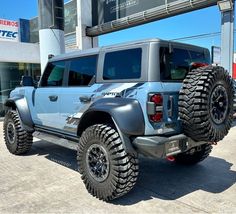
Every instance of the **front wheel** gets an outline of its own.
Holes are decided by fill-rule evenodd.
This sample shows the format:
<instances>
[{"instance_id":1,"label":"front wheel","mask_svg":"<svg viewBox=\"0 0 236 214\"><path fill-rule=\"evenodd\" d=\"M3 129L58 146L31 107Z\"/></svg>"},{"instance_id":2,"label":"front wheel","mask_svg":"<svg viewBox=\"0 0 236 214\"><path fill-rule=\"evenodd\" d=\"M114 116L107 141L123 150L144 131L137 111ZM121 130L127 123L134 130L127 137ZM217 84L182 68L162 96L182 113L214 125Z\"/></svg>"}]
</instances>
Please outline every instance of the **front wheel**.
<instances>
[{"instance_id":1,"label":"front wheel","mask_svg":"<svg viewBox=\"0 0 236 214\"><path fill-rule=\"evenodd\" d=\"M99 124L100 125L94 125L86 129L81 136L80 141L78 148L78 156L77 156L79 168L82 175L82 178L89 193L98 198L102 200L108 201L122 196L129 192L133 187L137 181L138 173L138 160L136 155L127 154L124 148L118 133L112 126Z\"/></svg>"},{"instance_id":2,"label":"front wheel","mask_svg":"<svg viewBox=\"0 0 236 214\"><path fill-rule=\"evenodd\" d=\"M30 149L32 145L33 141L33 138L32 133L27 132L23 127L21 122L20 119L18 112L13 110L9 110L5 116L3 129L4 131L4 137L7 148L12 154L18 155L27 153Z\"/></svg>"}]
</instances>

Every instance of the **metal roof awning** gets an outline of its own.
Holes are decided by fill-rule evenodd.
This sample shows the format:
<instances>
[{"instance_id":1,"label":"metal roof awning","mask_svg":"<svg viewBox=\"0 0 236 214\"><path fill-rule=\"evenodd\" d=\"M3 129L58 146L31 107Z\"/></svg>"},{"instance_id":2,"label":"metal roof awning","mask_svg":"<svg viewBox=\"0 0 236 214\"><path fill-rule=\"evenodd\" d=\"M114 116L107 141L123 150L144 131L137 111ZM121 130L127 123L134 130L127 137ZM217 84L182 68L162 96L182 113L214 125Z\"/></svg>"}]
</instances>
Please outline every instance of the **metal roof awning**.
<instances>
[{"instance_id":1,"label":"metal roof awning","mask_svg":"<svg viewBox=\"0 0 236 214\"><path fill-rule=\"evenodd\" d=\"M177 1L171 0L165 0L163 5L147 10L139 12L123 18L118 19L92 27L88 27L86 31L87 36L89 36L93 37L112 32L120 30L139 25L154 21L159 20L177 15L188 12L208 7L212 6L217 4L218 0L175 0ZM144 0L140 0L138 1L142 1Z\"/></svg>"}]
</instances>

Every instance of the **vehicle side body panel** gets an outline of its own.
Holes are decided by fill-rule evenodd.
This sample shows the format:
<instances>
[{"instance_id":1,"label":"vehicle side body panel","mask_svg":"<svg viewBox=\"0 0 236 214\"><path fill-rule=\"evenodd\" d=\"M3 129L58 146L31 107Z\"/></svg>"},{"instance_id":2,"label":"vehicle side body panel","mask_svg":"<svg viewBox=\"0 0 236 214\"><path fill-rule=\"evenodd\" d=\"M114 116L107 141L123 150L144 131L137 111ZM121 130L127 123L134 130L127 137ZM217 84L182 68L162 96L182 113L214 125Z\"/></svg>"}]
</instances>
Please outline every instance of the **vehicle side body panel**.
<instances>
[{"instance_id":1,"label":"vehicle side body panel","mask_svg":"<svg viewBox=\"0 0 236 214\"><path fill-rule=\"evenodd\" d=\"M26 124L34 123L34 125L62 132L75 137L78 135L81 124L86 114L93 111L98 112L107 112L119 128L121 132L130 136L155 135L172 135L181 133L181 126L178 116L178 98L180 89L182 85L181 81L177 82L161 81L160 54L160 47L170 48L170 52L174 47L192 50L203 51L209 54L206 49L194 46L158 40L155 39L142 42L138 42L125 44L119 46L103 47L99 49L95 49L61 55L50 59L48 63L67 60L65 64L64 77L69 71L70 64L68 60L91 56L98 56L95 80L91 85L83 86L69 87L66 83L68 77L64 79L63 84L58 87L42 87L40 82L38 88L29 87L17 88L11 93L11 97L8 102L20 96L22 100L17 102L23 102L22 106L29 106L24 108L19 106L19 111L23 111L22 116L23 118L25 113L31 115L32 121ZM108 80L103 78L104 63L106 54L119 51L129 50L132 49L139 49L142 51L141 66L141 74L139 79ZM150 95L159 93L163 98L163 118L161 122L157 123L151 122L148 114L147 105Z\"/></svg>"}]
</instances>

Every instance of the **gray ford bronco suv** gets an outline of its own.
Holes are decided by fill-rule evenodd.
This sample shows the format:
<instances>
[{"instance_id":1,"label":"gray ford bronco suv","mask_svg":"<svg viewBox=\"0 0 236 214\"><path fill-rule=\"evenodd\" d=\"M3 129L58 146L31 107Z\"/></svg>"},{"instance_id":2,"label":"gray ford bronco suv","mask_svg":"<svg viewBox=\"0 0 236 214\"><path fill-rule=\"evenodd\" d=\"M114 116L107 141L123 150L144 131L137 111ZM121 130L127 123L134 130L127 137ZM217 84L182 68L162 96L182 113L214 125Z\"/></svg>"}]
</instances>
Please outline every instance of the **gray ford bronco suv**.
<instances>
[{"instance_id":1,"label":"gray ford bronco suv","mask_svg":"<svg viewBox=\"0 0 236 214\"><path fill-rule=\"evenodd\" d=\"M226 136L232 124L234 91L233 82L228 73L221 67L210 65L210 54L208 50L200 47L154 39L83 51L78 51L54 57L50 59L38 85L34 85L32 78L28 77L22 77L22 86L13 90L5 104L8 109L4 123L4 135L7 148L12 153L18 155L27 153L31 148L33 141L33 136L50 142L77 149L78 168L88 192L100 199L107 201L120 197L129 192L136 183L138 175L138 154L156 158L167 158L181 164L195 164L206 158L212 150L212 145L221 140Z\"/></svg>"}]
</instances>

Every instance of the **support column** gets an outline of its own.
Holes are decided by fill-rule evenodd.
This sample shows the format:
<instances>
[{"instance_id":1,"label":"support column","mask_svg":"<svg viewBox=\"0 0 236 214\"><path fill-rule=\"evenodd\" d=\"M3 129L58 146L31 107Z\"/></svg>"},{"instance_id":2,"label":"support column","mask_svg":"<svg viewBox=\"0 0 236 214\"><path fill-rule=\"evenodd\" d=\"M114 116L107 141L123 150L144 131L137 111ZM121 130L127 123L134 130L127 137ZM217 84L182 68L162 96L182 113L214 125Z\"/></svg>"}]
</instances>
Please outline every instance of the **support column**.
<instances>
[{"instance_id":1,"label":"support column","mask_svg":"<svg viewBox=\"0 0 236 214\"><path fill-rule=\"evenodd\" d=\"M92 25L92 0L77 0L78 25L76 29L76 37L77 47L82 50L91 48L98 47L98 37L88 37L86 34L86 28L87 26L91 27Z\"/></svg>"},{"instance_id":2,"label":"support column","mask_svg":"<svg viewBox=\"0 0 236 214\"><path fill-rule=\"evenodd\" d=\"M38 0L39 12L39 24L40 28L39 33L40 48L41 68L41 72L43 72L47 64L49 55L58 55L64 53L65 53L65 49L64 28L64 0Z\"/></svg>"},{"instance_id":3,"label":"support column","mask_svg":"<svg viewBox=\"0 0 236 214\"><path fill-rule=\"evenodd\" d=\"M221 66L225 68L229 73L232 77L233 69L233 65L234 45L234 8L233 10L222 12L221 25Z\"/></svg>"}]
</instances>

